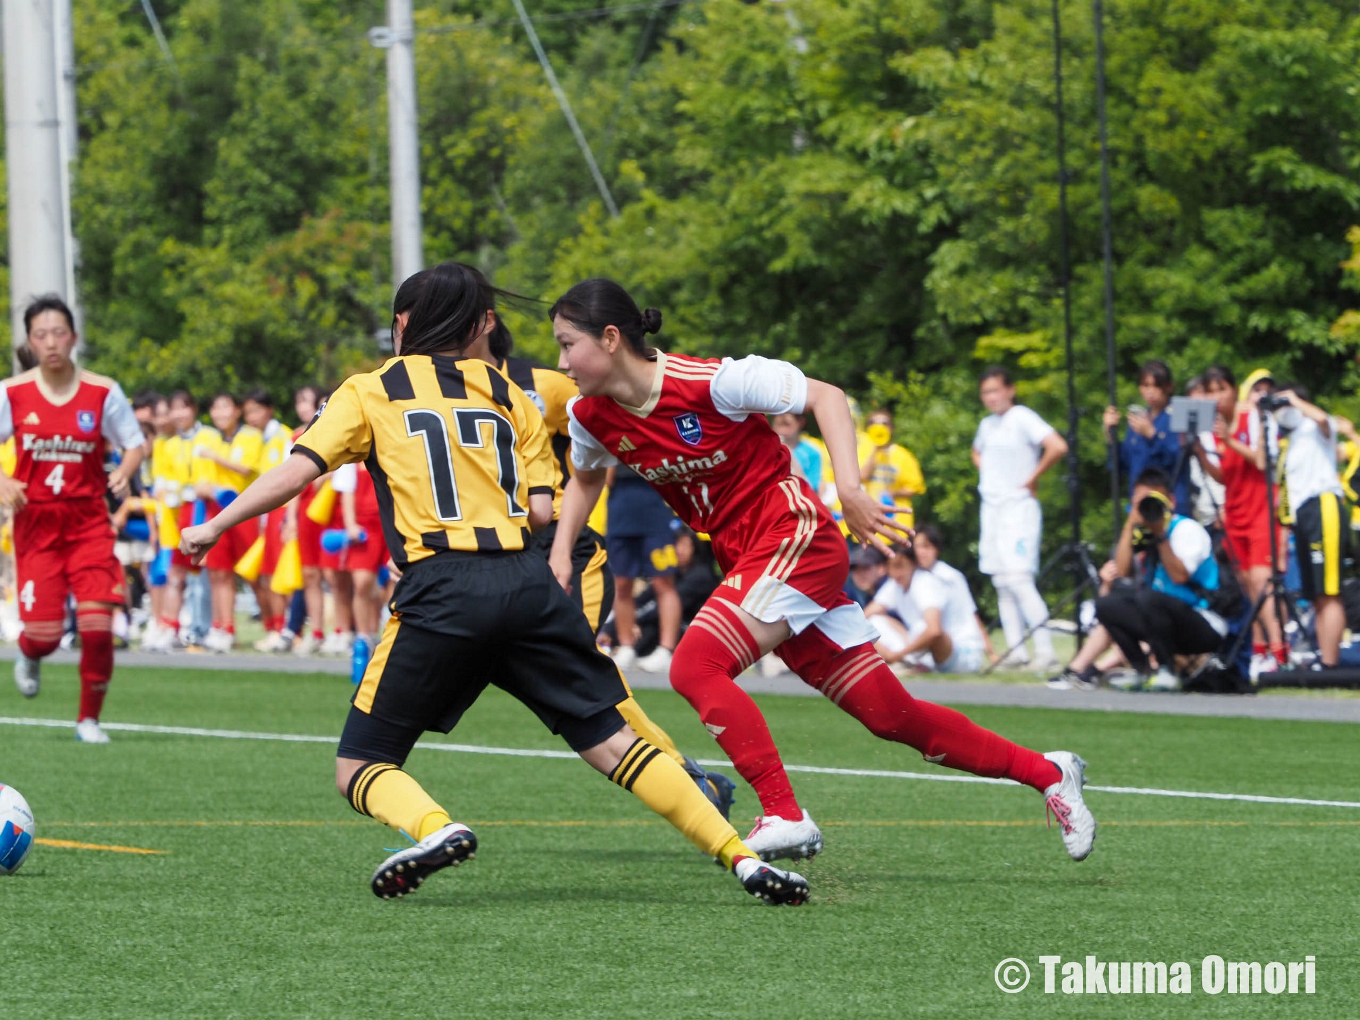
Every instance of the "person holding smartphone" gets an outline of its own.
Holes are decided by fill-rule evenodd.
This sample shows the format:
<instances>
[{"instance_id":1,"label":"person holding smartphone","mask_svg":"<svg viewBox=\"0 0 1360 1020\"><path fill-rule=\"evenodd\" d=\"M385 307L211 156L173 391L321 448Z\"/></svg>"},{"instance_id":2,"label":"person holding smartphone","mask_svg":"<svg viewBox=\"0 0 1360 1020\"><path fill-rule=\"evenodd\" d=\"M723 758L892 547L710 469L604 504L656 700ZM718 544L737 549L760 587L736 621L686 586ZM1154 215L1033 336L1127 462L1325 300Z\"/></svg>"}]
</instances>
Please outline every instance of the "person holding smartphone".
<instances>
[{"instance_id":1,"label":"person holding smartphone","mask_svg":"<svg viewBox=\"0 0 1360 1020\"><path fill-rule=\"evenodd\" d=\"M1122 440L1117 438L1120 414L1114 406L1107 407L1102 418L1109 446L1109 466L1118 470L1125 481L1131 499L1137 478L1148 468L1157 468L1173 478L1177 511L1184 514L1190 512L1190 501L1179 437L1171 431L1171 418L1168 406L1174 391L1174 381L1170 370L1164 362L1154 359L1143 363L1138 372L1139 393L1144 404L1130 404L1125 415L1128 429ZM1178 464L1182 465L1180 477L1176 477Z\"/></svg>"}]
</instances>

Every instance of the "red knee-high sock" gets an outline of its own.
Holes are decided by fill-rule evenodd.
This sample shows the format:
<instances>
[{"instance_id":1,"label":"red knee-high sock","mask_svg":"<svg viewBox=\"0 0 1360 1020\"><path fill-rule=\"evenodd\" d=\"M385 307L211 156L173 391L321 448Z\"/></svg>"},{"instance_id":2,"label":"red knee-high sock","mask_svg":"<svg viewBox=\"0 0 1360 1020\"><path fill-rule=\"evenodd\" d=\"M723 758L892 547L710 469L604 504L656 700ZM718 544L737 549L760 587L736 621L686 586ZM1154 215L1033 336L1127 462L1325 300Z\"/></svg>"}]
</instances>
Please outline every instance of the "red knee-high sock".
<instances>
[{"instance_id":1,"label":"red knee-high sock","mask_svg":"<svg viewBox=\"0 0 1360 1020\"><path fill-rule=\"evenodd\" d=\"M879 737L907 744L920 751L927 761L988 777L1005 777L1042 791L1062 777L1059 768L1037 752L1024 748L972 722L962 712L913 698L870 645L864 644L836 655L829 664L825 680L811 684Z\"/></svg>"},{"instance_id":2,"label":"red knee-high sock","mask_svg":"<svg viewBox=\"0 0 1360 1020\"><path fill-rule=\"evenodd\" d=\"M58 625L58 636L49 639L34 638L27 629L21 632L18 639L18 646L22 654L29 659L40 659L49 655L58 648L60 640L60 625Z\"/></svg>"},{"instance_id":3,"label":"red knee-high sock","mask_svg":"<svg viewBox=\"0 0 1360 1020\"><path fill-rule=\"evenodd\" d=\"M673 688L695 708L704 724L740 774L753 787L761 802L763 814L798 820L803 816L764 718L752 699L732 679L759 657L759 648L727 604L713 599L702 608L684 634L672 660L670 677Z\"/></svg>"},{"instance_id":4,"label":"red knee-high sock","mask_svg":"<svg viewBox=\"0 0 1360 1020\"><path fill-rule=\"evenodd\" d=\"M79 667L81 686L78 720L99 717L112 673L114 656L112 625L112 614L107 610L82 610L77 612L77 626L81 642L81 653Z\"/></svg>"}]
</instances>

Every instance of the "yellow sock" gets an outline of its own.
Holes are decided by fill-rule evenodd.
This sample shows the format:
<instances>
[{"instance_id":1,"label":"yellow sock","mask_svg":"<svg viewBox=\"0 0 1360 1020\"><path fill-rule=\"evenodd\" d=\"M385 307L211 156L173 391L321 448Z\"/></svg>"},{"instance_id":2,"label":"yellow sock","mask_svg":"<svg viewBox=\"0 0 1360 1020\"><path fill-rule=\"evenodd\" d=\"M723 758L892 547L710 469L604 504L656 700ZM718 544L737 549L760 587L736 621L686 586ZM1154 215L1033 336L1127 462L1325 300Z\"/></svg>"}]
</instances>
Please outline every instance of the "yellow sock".
<instances>
[{"instance_id":1,"label":"yellow sock","mask_svg":"<svg viewBox=\"0 0 1360 1020\"><path fill-rule=\"evenodd\" d=\"M349 786L348 798L354 809L414 838L418 841L450 823L451 819L441 806L434 801L412 777L392 763L368 763L356 773Z\"/></svg>"},{"instance_id":2,"label":"yellow sock","mask_svg":"<svg viewBox=\"0 0 1360 1020\"><path fill-rule=\"evenodd\" d=\"M692 843L705 853L719 858L730 871L737 856L755 856L740 839L735 830L697 787L692 779L679 765L646 741L640 738L635 740L608 778L632 793L683 833Z\"/></svg>"},{"instance_id":3,"label":"yellow sock","mask_svg":"<svg viewBox=\"0 0 1360 1020\"><path fill-rule=\"evenodd\" d=\"M617 709L634 733L656 748L662 751L683 768L684 758L668 735L648 717L633 697L630 690L628 698L617 705Z\"/></svg>"}]
</instances>

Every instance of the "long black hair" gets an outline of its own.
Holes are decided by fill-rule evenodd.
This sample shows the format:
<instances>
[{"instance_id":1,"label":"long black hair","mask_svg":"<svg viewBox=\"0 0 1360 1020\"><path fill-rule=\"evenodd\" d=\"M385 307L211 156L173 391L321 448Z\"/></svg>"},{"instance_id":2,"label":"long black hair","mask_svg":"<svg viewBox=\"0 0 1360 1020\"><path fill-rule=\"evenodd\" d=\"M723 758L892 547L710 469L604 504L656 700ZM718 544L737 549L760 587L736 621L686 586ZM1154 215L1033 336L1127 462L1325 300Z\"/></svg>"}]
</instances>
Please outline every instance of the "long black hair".
<instances>
[{"instance_id":1,"label":"long black hair","mask_svg":"<svg viewBox=\"0 0 1360 1020\"><path fill-rule=\"evenodd\" d=\"M550 321L559 315L576 328L597 338L601 337L607 325L614 325L636 353L644 356L647 351L644 335L659 332L663 314L656 308L639 309L637 304L621 285L611 279L593 278L577 284L560 297L549 310L548 317Z\"/></svg>"},{"instance_id":2,"label":"long black hair","mask_svg":"<svg viewBox=\"0 0 1360 1020\"><path fill-rule=\"evenodd\" d=\"M402 313L410 314L401 337L401 355L463 351L479 334L488 312L494 312L497 296L524 301L532 300L494 287L477 268L450 260L419 272L402 282L393 301L394 329L396 316Z\"/></svg>"}]
</instances>

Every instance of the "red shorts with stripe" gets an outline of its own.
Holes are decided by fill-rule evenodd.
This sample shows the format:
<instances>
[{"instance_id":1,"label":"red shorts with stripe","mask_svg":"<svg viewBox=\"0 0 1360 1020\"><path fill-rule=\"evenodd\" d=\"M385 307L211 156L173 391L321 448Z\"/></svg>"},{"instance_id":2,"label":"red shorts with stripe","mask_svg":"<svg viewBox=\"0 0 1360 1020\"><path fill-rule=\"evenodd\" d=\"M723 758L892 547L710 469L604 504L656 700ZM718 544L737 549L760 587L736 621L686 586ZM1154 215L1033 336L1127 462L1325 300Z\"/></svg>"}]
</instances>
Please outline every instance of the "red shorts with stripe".
<instances>
[{"instance_id":1,"label":"red shorts with stripe","mask_svg":"<svg viewBox=\"0 0 1360 1020\"><path fill-rule=\"evenodd\" d=\"M103 498L30 503L15 515L13 526L19 613L23 621L51 621L63 619L68 593L79 602L126 603L123 569L114 554L115 534Z\"/></svg>"},{"instance_id":2,"label":"red shorts with stripe","mask_svg":"<svg viewBox=\"0 0 1360 1020\"><path fill-rule=\"evenodd\" d=\"M745 513L713 536L713 550L726 577L712 597L728 601L763 622L787 621L795 635L779 649L787 662L786 650L818 639L804 634L812 628L842 650L876 640L876 633L867 623L859 606L843 592L849 570L847 544L829 511L803 480L790 477L754 501Z\"/></svg>"},{"instance_id":3,"label":"red shorts with stripe","mask_svg":"<svg viewBox=\"0 0 1360 1020\"><path fill-rule=\"evenodd\" d=\"M260 535L261 520L257 516L232 527L222 534L217 543L208 551L203 564L210 570L232 572L239 561L243 558ZM210 503L209 516L217 512L216 503Z\"/></svg>"},{"instance_id":4,"label":"red shorts with stripe","mask_svg":"<svg viewBox=\"0 0 1360 1020\"><path fill-rule=\"evenodd\" d=\"M185 501L180 504L177 513L178 526L180 531L194 525L194 511L198 503ZM171 563L172 567L180 567L195 571L199 569L192 564L189 557L182 553L177 546L172 552ZM202 518L203 522L215 512L215 504L210 501L206 515Z\"/></svg>"},{"instance_id":5,"label":"red shorts with stripe","mask_svg":"<svg viewBox=\"0 0 1360 1020\"><path fill-rule=\"evenodd\" d=\"M389 557L383 535L381 519L361 517L357 521L358 525L366 534L365 542L351 545L344 551L344 569L351 571L365 571L376 573Z\"/></svg>"},{"instance_id":6,"label":"red shorts with stripe","mask_svg":"<svg viewBox=\"0 0 1360 1020\"><path fill-rule=\"evenodd\" d=\"M264 530L265 542L260 576L268 577L273 575L277 568L283 545L283 532L288 512L286 507L280 507L268 514L265 521Z\"/></svg>"}]
</instances>

